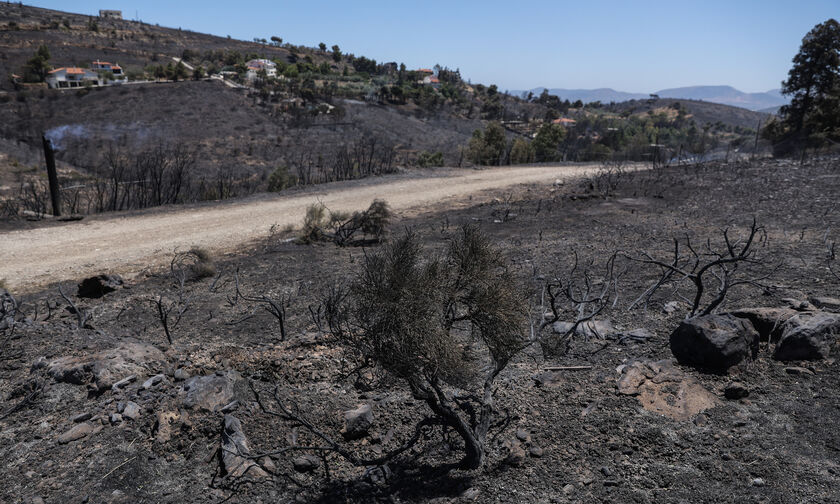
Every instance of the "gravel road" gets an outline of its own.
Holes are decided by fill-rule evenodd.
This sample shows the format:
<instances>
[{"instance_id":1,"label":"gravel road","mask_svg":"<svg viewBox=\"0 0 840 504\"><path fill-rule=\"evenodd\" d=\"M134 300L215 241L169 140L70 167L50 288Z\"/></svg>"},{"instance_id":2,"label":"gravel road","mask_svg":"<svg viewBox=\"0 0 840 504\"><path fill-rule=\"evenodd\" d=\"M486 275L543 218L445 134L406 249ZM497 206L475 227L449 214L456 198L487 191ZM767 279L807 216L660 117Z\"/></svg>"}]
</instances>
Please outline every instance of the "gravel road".
<instances>
[{"instance_id":1,"label":"gravel road","mask_svg":"<svg viewBox=\"0 0 840 504\"><path fill-rule=\"evenodd\" d=\"M307 206L319 200L332 210L353 211L366 208L374 198L384 198L398 215L405 216L442 203L455 203L477 193L521 184L544 183L576 177L595 169L595 165L541 166L495 168L482 170L442 170L426 177L395 176L324 186L311 190L208 205L173 207L159 211L98 216L75 222L0 233L0 277L15 291L31 291L53 282L77 279L102 272L115 272L130 276L149 266L159 266L168 261L174 250L200 246L218 253L234 252L255 239L266 236L271 226L300 225Z\"/></svg>"}]
</instances>

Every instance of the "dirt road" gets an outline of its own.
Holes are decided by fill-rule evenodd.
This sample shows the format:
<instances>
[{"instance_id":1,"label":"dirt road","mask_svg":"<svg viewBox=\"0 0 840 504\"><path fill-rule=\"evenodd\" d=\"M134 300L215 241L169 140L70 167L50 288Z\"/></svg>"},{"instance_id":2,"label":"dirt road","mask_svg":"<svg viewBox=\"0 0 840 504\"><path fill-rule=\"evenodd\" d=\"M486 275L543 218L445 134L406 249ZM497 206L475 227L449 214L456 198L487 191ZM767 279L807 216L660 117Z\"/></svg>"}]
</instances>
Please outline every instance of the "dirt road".
<instances>
[{"instance_id":1,"label":"dirt road","mask_svg":"<svg viewBox=\"0 0 840 504\"><path fill-rule=\"evenodd\" d=\"M102 216L57 226L0 233L0 278L16 291L30 291L52 282L75 279L102 272L115 272L130 275L150 266L160 265L169 260L173 251L196 245L218 252L230 252L253 240L267 235L271 226L299 225L309 204L320 200L332 210L351 211L365 209L374 198L384 198L399 215L407 215L434 204L458 201L478 192L521 184L549 182L575 177L595 169L594 165L580 166L547 166L474 170L446 170L434 176L421 178L399 176L327 186L296 194L280 195L229 203L180 208L137 215Z\"/></svg>"}]
</instances>

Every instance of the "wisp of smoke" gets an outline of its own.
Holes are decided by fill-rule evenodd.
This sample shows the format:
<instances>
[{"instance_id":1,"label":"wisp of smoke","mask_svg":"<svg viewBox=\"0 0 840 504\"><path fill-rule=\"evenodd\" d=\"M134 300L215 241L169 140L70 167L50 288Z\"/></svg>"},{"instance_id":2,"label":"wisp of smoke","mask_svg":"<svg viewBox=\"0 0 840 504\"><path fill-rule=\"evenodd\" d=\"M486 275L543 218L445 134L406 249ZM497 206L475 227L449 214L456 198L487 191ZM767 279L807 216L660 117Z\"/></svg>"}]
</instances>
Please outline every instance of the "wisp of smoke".
<instances>
[{"instance_id":1,"label":"wisp of smoke","mask_svg":"<svg viewBox=\"0 0 840 504\"><path fill-rule=\"evenodd\" d=\"M83 137L87 135L86 127L79 124L72 124L70 125L64 125L53 128L46 131L45 136L51 143L54 150L61 150L65 148L64 142L69 137Z\"/></svg>"}]
</instances>

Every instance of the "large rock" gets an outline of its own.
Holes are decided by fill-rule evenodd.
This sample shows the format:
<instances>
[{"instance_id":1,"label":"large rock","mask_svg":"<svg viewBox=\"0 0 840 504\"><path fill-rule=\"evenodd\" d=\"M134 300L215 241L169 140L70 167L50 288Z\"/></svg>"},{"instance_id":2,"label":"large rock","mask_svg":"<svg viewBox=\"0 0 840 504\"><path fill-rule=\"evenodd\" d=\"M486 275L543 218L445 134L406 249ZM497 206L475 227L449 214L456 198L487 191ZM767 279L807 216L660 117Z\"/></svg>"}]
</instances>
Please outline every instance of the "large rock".
<instances>
[{"instance_id":1,"label":"large rock","mask_svg":"<svg viewBox=\"0 0 840 504\"><path fill-rule=\"evenodd\" d=\"M103 274L85 279L78 285L78 289L77 296L81 298L100 298L106 294L114 291L119 287L123 285L123 279L118 275L114 275Z\"/></svg>"},{"instance_id":2,"label":"large rock","mask_svg":"<svg viewBox=\"0 0 840 504\"><path fill-rule=\"evenodd\" d=\"M782 308L762 307L756 308L744 308L732 311L730 314L738 318L749 320L758 332L760 336L761 341L766 341L777 342L781 337L785 322L800 312L791 308L781 307Z\"/></svg>"},{"instance_id":3,"label":"large rock","mask_svg":"<svg viewBox=\"0 0 840 504\"><path fill-rule=\"evenodd\" d=\"M234 478L246 476L254 478L262 478L268 475L257 463L246 457L250 456L250 451L246 437L242 429L241 423L237 417L228 414L224 416L221 440L221 466L223 475Z\"/></svg>"},{"instance_id":4,"label":"large rock","mask_svg":"<svg viewBox=\"0 0 840 504\"><path fill-rule=\"evenodd\" d=\"M90 423L86 422L77 424L73 427L59 436L58 441L59 444L65 444L83 438L87 436L95 431L95 426Z\"/></svg>"},{"instance_id":5,"label":"large rock","mask_svg":"<svg viewBox=\"0 0 840 504\"><path fill-rule=\"evenodd\" d=\"M344 437L349 440L362 438L366 436L373 422L373 415L371 406L368 404L364 404L352 410L348 410L344 412L345 426L341 432Z\"/></svg>"},{"instance_id":6,"label":"large rock","mask_svg":"<svg viewBox=\"0 0 840 504\"><path fill-rule=\"evenodd\" d=\"M725 370L747 359L756 358L760 336L749 321L726 314L699 316L682 321L670 337L670 346L673 354L680 363L715 370Z\"/></svg>"},{"instance_id":7,"label":"large rock","mask_svg":"<svg viewBox=\"0 0 840 504\"><path fill-rule=\"evenodd\" d=\"M694 378L684 373L673 365L671 360L654 361L638 360L620 368L620 374L617 383L619 394L635 396L644 409L682 421L688 420L697 414L718 404L718 399Z\"/></svg>"},{"instance_id":8,"label":"large rock","mask_svg":"<svg viewBox=\"0 0 840 504\"><path fill-rule=\"evenodd\" d=\"M244 386L244 382L237 371L219 371L211 375L193 377L186 380L183 387L184 394L181 402L185 407L193 409L198 408L210 411L216 411L234 400L237 394L237 389Z\"/></svg>"},{"instance_id":9,"label":"large rock","mask_svg":"<svg viewBox=\"0 0 840 504\"><path fill-rule=\"evenodd\" d=\"M788 320L785 324L783 333L774 353L774 358L781 361L800 360L815 360L827 358L837 345L840 328L840 314L820 312L801 313Z\"/></svg>"},{"instance_id":10,"label":"large rock","mask_svg":"<svg viewBox=\"0 0 840 504\"><path fill-rule=\"evenodd\" d=\"M47 371L56 381L82 385L92 382L98 391L103 391L108 389L115 383L131 375L146 376L151 369L163 367L166 360L165 355L154 346L137 342L123 342L115 348L82 356L67 356L54 359L46 364Z\"/></svg>"}]
</instances>

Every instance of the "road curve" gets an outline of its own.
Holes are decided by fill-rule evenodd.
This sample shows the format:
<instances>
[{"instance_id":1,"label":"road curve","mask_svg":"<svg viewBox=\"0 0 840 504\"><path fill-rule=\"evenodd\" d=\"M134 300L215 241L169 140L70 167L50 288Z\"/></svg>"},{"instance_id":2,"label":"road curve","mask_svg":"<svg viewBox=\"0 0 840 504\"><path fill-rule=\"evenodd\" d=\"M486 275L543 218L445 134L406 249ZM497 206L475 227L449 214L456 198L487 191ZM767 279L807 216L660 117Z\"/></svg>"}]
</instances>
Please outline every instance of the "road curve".
<instances>
[{"instance_id":1,"label":"road curve","mask_svg":"<svg viewBox=\"0 0 840 504\"><path fill-rule=\"evenodd\" d=\"M524 184L548 182L580 176L595 169L595 165L571 166L541 166L496 168L483 170L447 170L428 177L383 177L375 181L368 180L330 186L301 193L282 194L230 203L171 208L165 211L126 215L101 216L60 225L0 233L0 277L15 291L31 291L53 282L75 279L102 272L115 272L130 275L147 267L165 264L176 248L184 249L196 245L217 252L230 252L253 240L267 235L271 226L300 225L307 206L319 200L332 210L353 211L366 208L374 198L384 198L399 215L443 202L451 202L479 192Z\"/></svg>"}]
</instances>

